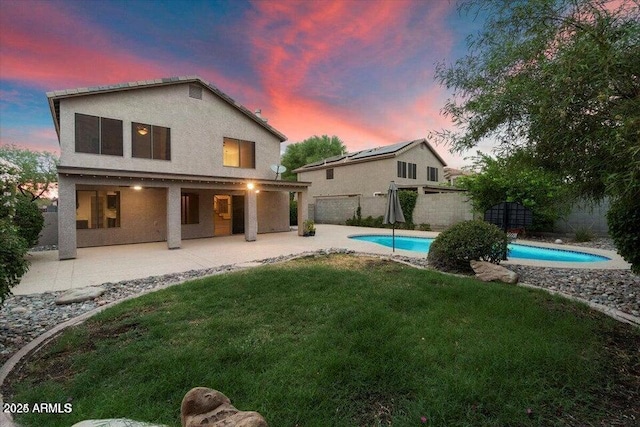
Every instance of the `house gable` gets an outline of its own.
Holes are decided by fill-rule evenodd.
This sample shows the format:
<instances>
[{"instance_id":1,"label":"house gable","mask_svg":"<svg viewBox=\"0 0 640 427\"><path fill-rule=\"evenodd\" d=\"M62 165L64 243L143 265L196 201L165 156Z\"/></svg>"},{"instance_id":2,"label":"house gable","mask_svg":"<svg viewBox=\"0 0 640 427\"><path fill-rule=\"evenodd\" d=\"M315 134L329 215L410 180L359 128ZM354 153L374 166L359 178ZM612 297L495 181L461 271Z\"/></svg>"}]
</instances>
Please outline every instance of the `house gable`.
<instances>
[{"instance_id":1,"label":"house gable","mask_svg":"<svg viewBox=\"0 0 640 427\"><path fill-rule=\"evenodd\" d=\"M304 166L295 170L300 180L312 182L309 192L311 197L351 196L358 195L371 196L375 194L386 193L390 181L395 181L399 187L412 188L417 188L429 185L437 185L443 181L445 163L425 139L395 144L388 146L330 158ZM430 179L428 168L436 169L435 180ZM400 173L402 168L404 175Z\"/></svg>"},{"instance_id":2,"label":"house gable","mask_svg":"<svg viewBox=\"0 0 640 427\"><path fill-rule=\"evenodd\" d=\"M55 110L54 121L58 124L60 135L61 167L74 167L142 171L164 173L251 178L256 179L274 179L269 165L279 163L281 142L285 137L257 116L231 102L217 92L203 86L203 82L197 79L145 84L129 88L109 86L97 89L89 93L69 91L55 92L50 98L50 103ZM79 152L75 145L77 114L87 115L95 118L121 121L122 144L119 155L108 155L93 153ZM136 133L131 128L138 123L167 129L170 136L170 157L163 160L142 158L134 151ZM224 160L224 146L226 140L246 141L256 148L251 165L228 166ZM194 87L202 89L198 97L192 96Z\"/></svg>"},{"instance_id":3,"label":"house gable","mask_svg":"<svg viewBox=\"0 0 640 427\"><path fill-rule=\"evenodd\" d=\"M174 85L187 83L204 88L227 103L238 110L243 114L273 134L283 142L287 140L287 137L268 124L266 120L252 112L216 87L210 83L197 76L183 76L181 77L176 77L139 81L110 85L53 91L46 94L48 98L51 112L59 140L60 138L60 100L67 98L93 95L104 93L120 92L139 89ZM190 96L194 94L194 90L190 88ZM197 95L191 97L196 98Z\"/></svg>"}]
</instances>

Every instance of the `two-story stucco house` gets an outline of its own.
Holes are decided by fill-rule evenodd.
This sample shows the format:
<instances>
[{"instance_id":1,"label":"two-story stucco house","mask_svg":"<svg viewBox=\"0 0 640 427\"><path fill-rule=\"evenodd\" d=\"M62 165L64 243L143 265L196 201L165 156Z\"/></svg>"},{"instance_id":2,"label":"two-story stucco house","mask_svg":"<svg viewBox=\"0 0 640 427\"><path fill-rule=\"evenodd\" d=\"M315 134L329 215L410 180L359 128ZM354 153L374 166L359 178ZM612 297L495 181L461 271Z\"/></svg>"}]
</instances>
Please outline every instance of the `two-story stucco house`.
<instances>
[{"instance_id":1,"label":"two-story stucco house","mask_svg":"<svg viewBox=\"0 0 640 427\"><path fill-rule=\"evenodd\" d=\"M471 214L461 191L448 184L445 171L446 163L425 139L424 138L332 157L306 165L295 170L299 180L311 183L308 193L308 213L316 222L325 223L344 224L346 220L358 215L377 217L384 214L386 197L390 182L394 181L399 189L414 191L418 194L417 203L413 215L414 224L430 224L435 227L444 228L460 220L470 219Z\"/></svg>"},{"instance_id":2,"label":"two-story stucco house","mask_svg":"<svg viewBox=\"0 0 640 427\"><path fill-rule=\"evenodd\" d=\"M309 192L309 198L360 195L368 196L386 194L390 181L395 181L399 188L414 189L420 193L437 192L441 190L440 184L445 183L444 174L445 162L424 138L332 157L309 164L295 170L299 180L312 183Z\"/></svg>"},{"instance_id":3,"label":"two-story stucco house","mask_svg":"<svg viewBox=\"0 0 640 427\"><path fill-rule=\"evenodd\" d=\"M60 145L58 220L60 259L75 258L79 247L166 241L169 249L180 248L182 239L220 236L243 232L247 241L254 241L259 233L289 231L289 191L295 191L304 201L309 183L278 181L269 166L279 163L280 145L287 138L267 123L258 113L254 114L212 85L197 77L172 78L51 92L47 94ZM304 221L307 211L300 209L298 221Z\"/></svg>"}]
</instances>

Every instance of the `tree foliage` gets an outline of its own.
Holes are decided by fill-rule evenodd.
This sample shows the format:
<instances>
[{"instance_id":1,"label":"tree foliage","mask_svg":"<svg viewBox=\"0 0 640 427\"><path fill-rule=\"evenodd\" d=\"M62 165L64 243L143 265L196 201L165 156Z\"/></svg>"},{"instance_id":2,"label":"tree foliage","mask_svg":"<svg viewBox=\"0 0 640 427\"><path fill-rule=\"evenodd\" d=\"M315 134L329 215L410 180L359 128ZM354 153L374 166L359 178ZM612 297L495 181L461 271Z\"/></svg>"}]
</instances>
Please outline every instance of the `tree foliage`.
<instances>
[{"instance_id":1,"label":"tree foliage","mask_svg":"<svg viewBox=\"0 0 640 427\"><path fill-rule=\"evenodd\" d=\"M16 198L16 190L20 172L20 167L0 157L0 281L0 306L10 292L10 288L18 284L22 276L28 270L28 263L25 258L28 248L27 242L20 235L18 228L14 223L14 219L18 202Z\"/></svg>"},{"instance_id":2,"label":"tree foliage","mask_svg":"<svg viewBox=\"0 0 640 427\"><path fill-rule=\"evenodd\" d=\"M16 210L13 220L14 223L17 227L18 233L25 241L28 247L33 247L38 243L38 239L44 225L44 217L37 204L32 201L28 196L19 195L17 199Z\"/></svg>"},{"instance_id":3,"label":"tree foliage","mask_svg":"<svg viewBox=\"0 0 640 427\"><path fill-rule=\"evenodd\" d=\"M326 135L319 136L315 135L298 143L288 145L285 152L282 157L281 162L287 168L286 172L282 174L282 179L296 181L296 174L292 172L293 170L313 162L341 154L346 152L346 147L341 139L334 135L330 137Z\"/></svg>"},{"instance_id":4,"label":"tree foliage","mask_svg":"<svg viewBox=\"0 0 640 427\"><path fill-rule=\"evenodd\" d=\"M482 213L493 206L503 201L519 203L532 211L533 223L530 229L540 231L550 231L557 219L568 213L572 199L569 189L565 184L563 177L553 172L537 166L528 153L520 151L509 157L494 158L490 156L479 153L475 161L477 173L461 177L456 181L456 185L468 191L471 202L475 210Z\"/></svg>"},{"instance_id":5,"label":"tree foliage","mask_svg":"<svg viewBox=\"0 0 640 427\"><path fill-rule=\"evenodd\" d=\"M435 138L450 143L454 151L464 151L487 139L498 141L500 155L505 155L517 148L526 148L544 168L562 173L576 195L597 200L609 195L615 205L620 200L640 200L640 0L474 0L463 3L461 10L487 17L482 30L468 39L470 48L467 55L453 64L440 64L436 72L437 79L454 93L442 109L452 120L457 130L436 133Z\"/></svg>"},{"instance_id":6,"label":"tree foliage","mask_svg":"<svg viewBox=\"0 0 640 427\"><path fill-rule=\"evenodd\" d=\"M40 152L20 148L14 145L2 145L0 148L0 158L4 159L18 166L20 170L17 188L23 195L28 196L34 201L39 198L49 190L51 190L57 181L57 165L59 161L58 157L54 154L46 151Z\"/></svg>"}]
</instances>

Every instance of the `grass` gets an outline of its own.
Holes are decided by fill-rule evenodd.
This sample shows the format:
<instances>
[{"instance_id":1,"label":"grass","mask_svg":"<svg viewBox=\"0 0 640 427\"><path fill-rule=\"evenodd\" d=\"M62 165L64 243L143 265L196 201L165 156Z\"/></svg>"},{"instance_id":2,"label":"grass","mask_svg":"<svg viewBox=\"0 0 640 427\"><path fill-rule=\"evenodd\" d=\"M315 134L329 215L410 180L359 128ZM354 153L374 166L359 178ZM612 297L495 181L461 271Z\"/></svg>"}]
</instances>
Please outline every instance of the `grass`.
<instances>
[{"instance_id":1,"label":"grass","mask_svg":"<svg viewBox=\"0 0 640 427\"><path fill-rule=\"evenodd\" d=\"M183 395L194 386L207 386L224 392L240 410L258 410L272 426L418 426L424 416L428 426L487 426L596 425L631 411L639 414L638 377L640 333L578 305L538 291L440 274L374 258L337 255L309 258L194 281L117 305L62 335L32 357L13 381L11 402L72 402L71 414L27 414L17 418L25 426L68 426L83 419L124 417L179 427L179 408Z\"/></svg>"}]
</instances>

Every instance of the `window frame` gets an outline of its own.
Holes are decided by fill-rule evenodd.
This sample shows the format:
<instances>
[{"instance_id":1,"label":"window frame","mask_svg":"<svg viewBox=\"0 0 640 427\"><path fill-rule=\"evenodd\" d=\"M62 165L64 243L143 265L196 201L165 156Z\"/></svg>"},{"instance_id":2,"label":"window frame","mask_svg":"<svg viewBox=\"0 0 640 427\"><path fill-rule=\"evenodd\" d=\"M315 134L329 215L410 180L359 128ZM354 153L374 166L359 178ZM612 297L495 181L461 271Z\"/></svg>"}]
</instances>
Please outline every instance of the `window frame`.
<instances>
[{"instance_id":1,"label":"window frame","mask_svg":"<svg viewBox=\"0 0 640 427\"><path fill-rule=\"evenodd\" d=\"M407 162L398 160L397 163L397 177L400 178L407 178Z\"/></svg>"},{"instance_id":2,"label":"window frame","mask_svg":"<svg viewBox=\"0 0 640 427\"><path fill-rule=\"evenodd\" d=\"M123 157L124 153L123 146L124 141L123 130L124 129L122 120L80 113L75 113L74 118L74 141L76 153L106 155ZM88 145L85 141L79 141L80 135L84 133L83 137L87 136L88 132L82 132L81 121L79 118L96 120L98 122L92 126L97 128L90 130L95 131L95 135L90 135L91 141ZM108 132L114 125L120 129L113 132ZM91 145L88 149L82 146Z\"/></svg>"},{"instance_id":3,"label":"window frame","mask_svg":"<svg viewBox=\"0 0 640 427\"><path fill-rule=\"evenodd\" d=\"M427 181L434 182L439 182L439 171L437 167L427 166Z\"/></svg>"},{"instance_id":4,"label":"window frame","mask_svg":"<svg viewBox=\"0 0 640 427\"><path fill-rule=\"evenodd\" d=\"M76 229L90 229L95 230L100 229L121 228L121 192L110 190L76 190ZM80 200L85 198L80 197L82 193L88 193L90 206L89 207L89 219L78 219L79 209L84 208L80 204ZM82 221L87 221L87 227L81 227ZM109 220L114 219L112 227ZM109 216L110 213L116 216Z\"/></svg>"},{"instance_id":5,"label":"window frame","mask_svg":"<svg viewBox=\"0 0 640 427\"><path fill-rule=\"evenodd\" d=\"M181 192L181 225L185 225L200 224L199 206L200 208L199 199L199 193L189 192Z\"/></svg>"},{"instance_id":6,"label":"window frame","mask_svg":"<svg viewBox=\"0 0 640 427\"><path fill-rule=\"evenodd\" d=\"M326 170L326 179L329 180L333 180L334 178L334 168L329 168L327 169Z\"/></svg>"},{"instance_id":7,"label":"window frame","mask_svg":"<svg viewBox=\"0 0 640 427\"><path fill-rule=\"evenodd\" d=\"M131 154L132 158L171 161L171 128L165 126L153 125L145 123L131 121ZM156 142L157 133L162 130L166 130L166 138L164 150L159 150L161 142ZM142 134L138 131L145 129L147 133ZM155 153L163 153L162 157ZM143 143L149 147L142 146Z\"/></svg>"},{"instance_id":8,"label":"window frame","mask_svg":"<svg viewBox=\"0 0 640 427\"><path fill-rule=\"evenodd\" d=\"M243 169L256 169L256 159L255 142L251 141L228 137L223 137L223 151L222 162L224 167L229 167ZM227 156L225 153L225 146L227 143L232 144L237 144L238 149L237 150L238 154L237 165L233 164L227 163ZM246 160L249 160L250 165L246 165ZM247 149L249 150L247 155Z\"/></svg>"}]
</instances>

